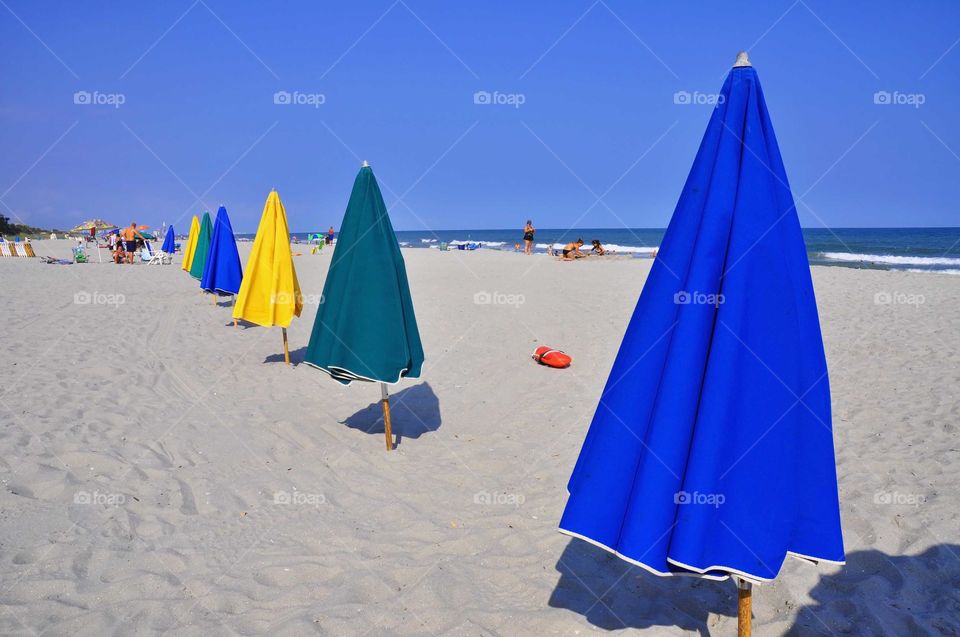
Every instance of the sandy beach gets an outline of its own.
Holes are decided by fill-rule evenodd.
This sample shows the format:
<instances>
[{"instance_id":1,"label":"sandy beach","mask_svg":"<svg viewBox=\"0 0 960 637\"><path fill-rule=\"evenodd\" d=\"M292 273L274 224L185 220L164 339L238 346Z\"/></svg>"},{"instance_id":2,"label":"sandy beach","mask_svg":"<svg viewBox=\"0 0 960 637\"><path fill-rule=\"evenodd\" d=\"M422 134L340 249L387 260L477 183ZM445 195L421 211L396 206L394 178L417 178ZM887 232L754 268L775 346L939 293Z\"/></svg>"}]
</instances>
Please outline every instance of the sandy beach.
<instances>
[{"instance_id":1,"label":"sandy beach","mask_svg":"<svg viewBox=\"0 0 960 637\"><path fill-rule=\"evenodd\" d=\"M651 264L650 259L590 258L575 263L499 251L403 250L426 358L422 377L393 387L395 452L385 453L377 387L364 383L344 388L302 362L332 250L313 256L304 244L295 260L307 307L288 329L293 366L284 365L280 330L232 324L229 298L214 303L180 267L112 264L45 265L37 259L1 258L3 336L0 395L0 635L439 635L736 634L736 591L733 583L658 578L557 531L568 479L624 331ZM755 635L960 635L960 388L960 276L816 267L812 268L831 379L837 460L847 566L813 566L788 560L779 580L754 592ZM564 349L575 361L566 371L537 366L529 355L539 344ZM35 241L36 254L69 257L70 241ZM239 243L244 262L251 244Z\"/></svg>"}]
</instances>

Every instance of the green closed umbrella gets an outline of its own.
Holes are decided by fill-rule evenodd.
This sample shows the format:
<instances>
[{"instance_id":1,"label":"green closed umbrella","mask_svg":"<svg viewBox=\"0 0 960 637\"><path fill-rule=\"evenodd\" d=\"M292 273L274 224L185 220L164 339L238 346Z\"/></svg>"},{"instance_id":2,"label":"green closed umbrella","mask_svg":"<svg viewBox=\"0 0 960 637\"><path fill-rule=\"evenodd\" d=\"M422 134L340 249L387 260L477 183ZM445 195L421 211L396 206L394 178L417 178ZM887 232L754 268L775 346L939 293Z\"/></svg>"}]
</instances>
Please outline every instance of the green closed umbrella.
<instances>
[{"instance_id":1,"label":"green closed umbrella","mask_svg":"<svg viewBox=\"0 0 960 637\"><path fill-rule=\"evenodd\" d=\"M199 281L202 277L210 248L212 236L212 224L210 219L209 212L204 212L190 270L190 275Z\"/></svg>"},{"instance_id":2,"label":"green closed umbrella","mask_svg":"<svg viewBox=\"0 0 960 637\"><path fill-rule=\"evenodd\" d=\"M356 178L334 251L304 361L327 373L334 379L344 384L356 381L381 382L387 449L392 449L387 383L396 383L403 377L416 378L420 376L424 357L402 255L379 188L371 168L365 161Z\"/></svg>"}]
</instances>

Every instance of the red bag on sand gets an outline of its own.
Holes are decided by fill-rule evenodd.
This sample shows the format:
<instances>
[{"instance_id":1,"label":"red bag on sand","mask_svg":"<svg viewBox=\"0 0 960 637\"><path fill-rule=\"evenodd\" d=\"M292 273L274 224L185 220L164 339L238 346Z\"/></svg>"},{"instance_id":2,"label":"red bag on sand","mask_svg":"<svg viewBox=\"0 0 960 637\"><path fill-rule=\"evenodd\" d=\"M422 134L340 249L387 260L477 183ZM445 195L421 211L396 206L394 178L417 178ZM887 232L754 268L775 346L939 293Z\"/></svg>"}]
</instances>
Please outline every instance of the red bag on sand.
<instances>
[{"instance_id":1,"label":"red bag on sand","mask_svg":"<svg viewBox=\"0 0 960 637\"><path fill-rule=\"evenodd\" d=\"M533 359L541 364L555 368L566 368L571 364L572 360L570 356L559 350L553 349L547 346L542 346L537 348L533 354Z\"/></svg>"}]
</instances>

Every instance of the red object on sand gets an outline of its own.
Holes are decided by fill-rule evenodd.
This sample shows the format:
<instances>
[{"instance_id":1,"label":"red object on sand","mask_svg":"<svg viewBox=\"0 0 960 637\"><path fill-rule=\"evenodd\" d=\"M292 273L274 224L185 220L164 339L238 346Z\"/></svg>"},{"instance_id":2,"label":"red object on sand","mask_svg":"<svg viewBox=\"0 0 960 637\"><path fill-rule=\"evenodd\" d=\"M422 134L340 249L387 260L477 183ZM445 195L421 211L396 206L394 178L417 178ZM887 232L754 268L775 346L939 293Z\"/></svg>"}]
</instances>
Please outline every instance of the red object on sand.
<instances>
[{"instance_id":1,"label":"red object on sand","mask_svg":"<svg viewBox=\"0 0 960 637\"><path fill-rule=\"evenodd\" d=\"M533 354L533 359L541 364L555 368L566 368L571 364L572 358L562 351L551 348L547 346L542 346L537 348Z\"/></svg>"}]
</instances>

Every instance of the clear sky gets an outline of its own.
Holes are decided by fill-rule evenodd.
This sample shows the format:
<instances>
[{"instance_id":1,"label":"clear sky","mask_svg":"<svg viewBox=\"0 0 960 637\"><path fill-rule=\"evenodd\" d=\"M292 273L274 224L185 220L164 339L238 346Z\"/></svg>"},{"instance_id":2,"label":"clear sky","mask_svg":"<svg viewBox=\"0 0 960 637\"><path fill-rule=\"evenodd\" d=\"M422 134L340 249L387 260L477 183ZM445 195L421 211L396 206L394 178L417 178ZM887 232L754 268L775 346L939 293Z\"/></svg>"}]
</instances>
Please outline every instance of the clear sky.
<instances>
[{"instance_id":1,"label":"clear sky","mask_svg":"<svg viewBox=\"0 0 960 637\"><path fill-rule=\"evenodd\" d=\"M739 49L748 49L763 86L804 226L954 226L960 218L960 2L869 1L641 2L619 0L454 2L447 0L374 0L367 2L168 0L161 2L1 0L0 39L4 46L0 98L0 213L31 225L68 227L90 217L157 225L165 221L186 232L190 215L226 204L237 232L254 232L269 189L278 188L295 232L339 225L361 158L371 161L397 229L508 228L532 217L539 227L663 227L669 219L712 109L711 100Z\"/></svg>"}]
</instances>

